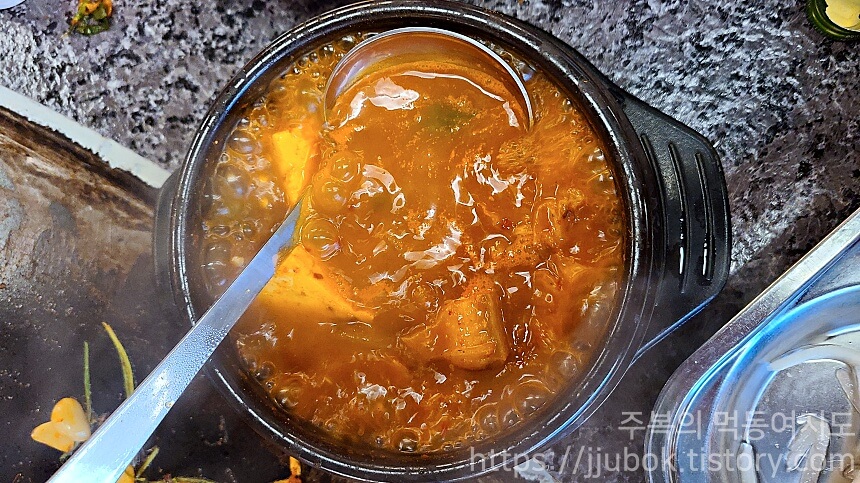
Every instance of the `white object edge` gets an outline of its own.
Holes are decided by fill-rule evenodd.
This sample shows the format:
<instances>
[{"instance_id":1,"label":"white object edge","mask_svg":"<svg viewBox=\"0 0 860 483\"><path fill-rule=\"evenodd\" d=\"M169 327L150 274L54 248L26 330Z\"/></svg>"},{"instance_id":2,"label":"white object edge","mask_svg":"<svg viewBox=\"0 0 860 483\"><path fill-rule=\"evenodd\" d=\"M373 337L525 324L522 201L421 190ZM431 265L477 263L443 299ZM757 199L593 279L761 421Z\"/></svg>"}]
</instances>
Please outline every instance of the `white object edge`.
<instances>
[{"instance_id":1,"label":"white object edge","mask_svg":"<svg viewBox=\"0 0 860 483\"><path fill-rule=\"evenodd\" d=\"M0 10L6 9L19 5L19 4L23 3L24 0L0 0Z\"/></svg>"},{"instance_id":2,"label":"white object edge","mask_svg":"<svg viewBox=\"0 0 860 483\"><path fill-rule=\"evenodd\" d=\"M43 105L0 85L0 107L22 116L31 122L59 133L93 153L103 160L110 168L126 171L150 186L160 188L169 176L169 172L157 164L112 140L62 115Z\"/></svg>"}]
</instances>

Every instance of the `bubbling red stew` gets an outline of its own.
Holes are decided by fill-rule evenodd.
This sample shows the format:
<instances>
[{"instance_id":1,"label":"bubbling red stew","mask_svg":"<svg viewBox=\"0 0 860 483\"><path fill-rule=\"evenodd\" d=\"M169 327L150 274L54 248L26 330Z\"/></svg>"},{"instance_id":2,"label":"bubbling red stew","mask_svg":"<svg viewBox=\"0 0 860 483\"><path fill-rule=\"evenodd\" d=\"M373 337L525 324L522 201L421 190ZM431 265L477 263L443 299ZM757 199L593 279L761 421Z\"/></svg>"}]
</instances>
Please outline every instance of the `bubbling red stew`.
<instances>
[{"instance_id":1,"label":"bubbling red stew","mask_svg":"<svg viewBox=\"0 0 860 483\"><path fill-rule=\"evenodd\" d=\"M534 104L535 124L525 130L493 79L444 61L392 66L366 76L340 95L326 122L322 110L322 94L332 67L363 36L354 34L297 59L244 114L229 137L206 188L203 206L204 271L211 295L217 296L249 261L294 204L302 202L298 247L281 258L276 274L232 333L245 368L285 412L347 442L403 452L445 451L491 437L520 423L588 371L602 344L624 271L625 220L604 146L576 104L550 78L505 52L500 53L523 78Z\"/></svg>"}]
</instances>

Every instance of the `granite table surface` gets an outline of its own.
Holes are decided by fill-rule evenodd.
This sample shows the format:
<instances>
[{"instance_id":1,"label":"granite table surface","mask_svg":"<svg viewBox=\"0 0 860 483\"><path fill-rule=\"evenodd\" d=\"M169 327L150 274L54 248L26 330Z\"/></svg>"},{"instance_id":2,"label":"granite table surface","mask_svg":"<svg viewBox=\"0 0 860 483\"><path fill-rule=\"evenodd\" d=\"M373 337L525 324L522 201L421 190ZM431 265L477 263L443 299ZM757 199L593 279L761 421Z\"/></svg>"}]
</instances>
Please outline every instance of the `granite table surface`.
<instances>
[{"instance_id":1,"label":"granite table surface","mask_svg":"<svg viewBox=\"0 0 860 483\"><path fill-rule=\"evenodd\" d=\"M699 131L713 143L722 160L729 190L733 237L731 276L725 289L712 304L634 365L610 400L583 427L559 446L599 448L605 453L643 452L643 432L628 433L619 429L627 411L648 414L660 390L675 368L735 313L860 205L860 45L827 41L808 24L801 1L758 0L723 2L696 0L513 0L476 3L540 26L576 48L619 86ZM88 126L169 169L177 168L211 99L239 67L276 36L304 20L342 3L329 1L163 0L115 1L114 25L108 32L91 37L64 34L72 6L69 0L28 0L20 6L0 12L0 83ZM195 444L191 434L187 451L175 450L162 465L176 474L201 474L218 481L269 481L285 474L277 457L261 449L252 436L236 437L228 445ZM229 410L215 404L204 420L244 431ZM644 481L642 472L620 470L598 478L604 482ZM195 397L207 401L218 398L205 380L194 382ZM589 481L586 471L569 468L560 476L567 481ZM14 479L23 469L0 468L0 480ZM513 473L501 473L490 478L496 481L514 481ZM167 422L179 426L184 420L178 415Z\"/></svg>"}]
</instances>

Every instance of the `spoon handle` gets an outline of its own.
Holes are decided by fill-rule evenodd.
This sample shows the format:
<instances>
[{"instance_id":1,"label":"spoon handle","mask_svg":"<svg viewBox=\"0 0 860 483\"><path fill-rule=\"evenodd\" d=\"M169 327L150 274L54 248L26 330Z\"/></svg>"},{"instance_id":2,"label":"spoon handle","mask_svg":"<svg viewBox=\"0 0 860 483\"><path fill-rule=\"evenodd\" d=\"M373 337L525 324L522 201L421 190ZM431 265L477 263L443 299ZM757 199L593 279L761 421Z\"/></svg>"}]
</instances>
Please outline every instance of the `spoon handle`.
<instances>
[{"instance_id":1,"label":"spoon handle","mask_svg":"<svg viewBox=\"0 0 860 483\"><path fill-rule=\"evenodd\" d=\"M48 481L55 483L115 483L142 448L168 412L250 304L273 276L281 252L294 246L293 237L301 208L301 201L289 214L283 223L225 292L204 314L193 327L122 404Z\"/></svg>"}]
</instances>

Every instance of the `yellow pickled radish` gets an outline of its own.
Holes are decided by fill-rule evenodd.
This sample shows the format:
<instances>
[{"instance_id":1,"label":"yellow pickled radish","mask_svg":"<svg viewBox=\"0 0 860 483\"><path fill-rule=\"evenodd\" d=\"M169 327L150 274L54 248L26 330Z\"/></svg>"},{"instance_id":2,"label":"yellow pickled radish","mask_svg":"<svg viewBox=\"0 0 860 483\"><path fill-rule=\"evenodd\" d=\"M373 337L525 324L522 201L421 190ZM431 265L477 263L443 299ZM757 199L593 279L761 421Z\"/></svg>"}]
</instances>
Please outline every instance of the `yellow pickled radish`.
<instances>
[{"instance_id":1,"label":"yellow pickled radish","mask_svg":"<svg viewBox=\"0 0 860 483\"><path fill-rule=\"evenodd\" d=\"M64 398L57 402L52 411L51 416L51 422L57 424L59 428L63 428L64 433L75 442L82 442L87 440L91 435L91 428L87 417L82 407L78 401L73 398Z\"/></svg>"},{"instance_id":2,"label":"yellow pickled radish","mask_svg":"<svg viewBox=\"0 0 860 483\"><path fill-rule=\"evenodd\" d=\"M135 475L134 468L129 465L124 472L117 481L117 483L135 483Z\"/></svg>"},{"instance_id":3,"label":"yellow pickled radish","mask_svg":"<svg viewBox=\"0 0 860 483\"><path fill-rule=\"evenodd\" d=\"M860 30L860 0L827 0L826 14L832 22L843 28L855 30Z\"/></svg>"},{"instance_id":4,"label":"yellow pickled radish","mask_svg":"<svg viewBox=\"0 0 860 483\"><path fill-rule=\"evenodd\" d=\"M65 429L54 422L46 422L36 427L31 434L31 438L36 442L44 444L64 453L71 451L74 446L75 441L65 433Z\"/></svg>"}]
</instances>

